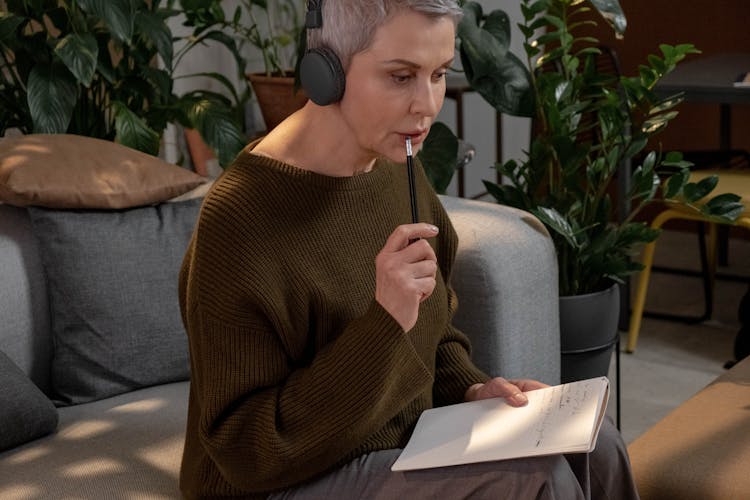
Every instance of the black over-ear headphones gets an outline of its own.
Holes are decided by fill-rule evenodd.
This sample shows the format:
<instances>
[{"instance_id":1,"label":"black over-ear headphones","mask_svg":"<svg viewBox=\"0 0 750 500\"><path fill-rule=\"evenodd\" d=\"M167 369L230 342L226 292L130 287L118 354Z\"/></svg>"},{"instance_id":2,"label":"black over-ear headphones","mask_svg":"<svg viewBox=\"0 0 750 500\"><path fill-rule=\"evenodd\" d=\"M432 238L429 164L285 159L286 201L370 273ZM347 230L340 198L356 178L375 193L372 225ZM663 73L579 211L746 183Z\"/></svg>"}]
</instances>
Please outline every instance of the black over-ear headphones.
<instances>
[{"instance_id":1,"label":"black over-ear headphones","mask_svg":"<svg viewBox=\"0 0 750 500\"><path fill-rule=\"evenodd\" d=\"M308 50L303 57L300 64L300 79L301 85L308 97L316 104L323 106L340 101L344 93L346 82L345 74L339 57L329 47L321 47ZM320 29L323 23L322 8L322 0L307 0L306 29Z\"/></svg>"}]
</instances>

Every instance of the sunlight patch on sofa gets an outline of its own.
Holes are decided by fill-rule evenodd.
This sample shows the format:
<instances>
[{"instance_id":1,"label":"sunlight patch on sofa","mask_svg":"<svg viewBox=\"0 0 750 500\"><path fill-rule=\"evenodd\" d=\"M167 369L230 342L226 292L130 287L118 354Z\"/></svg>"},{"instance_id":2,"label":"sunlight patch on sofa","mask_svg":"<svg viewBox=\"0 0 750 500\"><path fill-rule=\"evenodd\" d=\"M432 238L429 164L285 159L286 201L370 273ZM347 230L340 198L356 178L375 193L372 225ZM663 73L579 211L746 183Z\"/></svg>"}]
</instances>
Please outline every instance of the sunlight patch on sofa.
<instances>
[{"instance_id":1,"label":"sunlight patch on sofa","mask_svg":"<svg viewBox=\"0 0 750 500\"><path fill-rule=\"evenodd\" d=\"M99 476L106 474L110 474L119 472L122 473L127 471L127 467L123 464L115 460L103 457L96 458L69 464L62 469L62 473L63 477L74 478L81 478Z\"/></svg>"},{"instance_id":2,"label":"sunlight patch on sofa","mask_svg":"<svg viewBox=\"0 0 750 500\"><path fill-rule=\"evenodd\" d=\"M168 403L165 399L157 398L152 398L133 402L118 406L110 410L111 412L124 413L150 413L165 408Z\"/></svg>"},{"instance_id":3,"label":"sunlight patch on sofa","mask_svg":"<svg viewBox=\"0 0 750 500\"><path fill-rule=\"evenodd\" d=\"M33 498L43 498L43 491L39 486L30 484L18 484L0 488L0 497L4 500L27 500Z\"/></svg>"},{"instance_id":4,"label":"sunlight patch on sofa","mask_svg":"<svg viewBox=\"0 0 750 500\"><path fill-rule=\"evenodd\" d=\"M68 440L73 440L88 439L103 434L112 430L116 425L114 421L96 420L85 420L72 425L60 433L60 438Z\"/></svg>"},{"instance_id":5,"label":"sunlight patch on sofa","mask_svg":"<svg viewBox=\"0 0 750 500\"><path fill-rule=\"evenodd\" d=\"M9 456L6 460L9 465L22 465L39 459L50 454L51 452L50 448L45 446L36 446L31 448L19 451Z\"/></svg>"},{"instance_id":6,"label":"sunlight patch on sofa","mask_svg":"<svg viewBox=\"0 0 750 500\"><path fill-rule=\"evenodd\" d=\"M176 479L178 476L184 443L184 439L182 435L166 439L162 439L157 443L145 449L138 450L138 456L145 462L157 469Z\"/></svg>"}]
</instances>

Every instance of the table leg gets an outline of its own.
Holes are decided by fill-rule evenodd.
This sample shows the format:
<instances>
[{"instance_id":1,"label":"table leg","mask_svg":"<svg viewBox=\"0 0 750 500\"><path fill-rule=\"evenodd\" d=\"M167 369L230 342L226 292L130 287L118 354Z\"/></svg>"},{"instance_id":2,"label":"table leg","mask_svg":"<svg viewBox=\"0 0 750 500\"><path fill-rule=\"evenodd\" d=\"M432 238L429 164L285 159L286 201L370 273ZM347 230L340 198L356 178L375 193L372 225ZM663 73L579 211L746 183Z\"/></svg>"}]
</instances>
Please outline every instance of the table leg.
<instances>
[{"instance_id":1,"label":"table leg","mask_svg":"<svg viewBox=\"0 0 750 500\"><path fill-rule=\"evenodd\" d=\"M720 122L719 130L720 150L728 152L731 148L731 106L725 102L720 105ZM728 226L722 226L719 228L718 249L718 261L719 265L728 266L728 246L729 230Z\"/></svg>"},{"instance_id":2,"label":"table leg","mask_svg":"<svg viewBox=\"0 0 750 500\"><path fill-rule=\"evenodd\" d=\"M720 105L720 126L719 130L720 138L720 149L727 151L731 149L731 106L725 102Z\"/></svg>"}]
</instances>

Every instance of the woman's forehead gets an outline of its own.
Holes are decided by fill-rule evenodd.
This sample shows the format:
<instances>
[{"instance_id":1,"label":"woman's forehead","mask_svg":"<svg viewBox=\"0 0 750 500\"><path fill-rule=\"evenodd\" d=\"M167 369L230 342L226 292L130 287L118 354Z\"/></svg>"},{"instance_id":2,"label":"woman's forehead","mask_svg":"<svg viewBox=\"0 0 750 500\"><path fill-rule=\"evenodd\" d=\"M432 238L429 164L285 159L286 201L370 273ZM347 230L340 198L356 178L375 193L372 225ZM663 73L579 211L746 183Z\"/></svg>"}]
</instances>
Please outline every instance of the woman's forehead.
<instances>
[{"instance_id":1,"label":"woman's forehead","mask_svg":"<svg viewBox=\"0 0 750 500\"><path fill-rule=\"evenodd\" d=\"M409 60L408 53L417 52L422 58L427 56L443 61L453 57L455 44L455 26L452 19L448 16L433 17L409 9L405 9L396 13L387 21L376 29L371 43L367 50L377 53L379 57L400 58Z\"/></svg>"}]
</instances>

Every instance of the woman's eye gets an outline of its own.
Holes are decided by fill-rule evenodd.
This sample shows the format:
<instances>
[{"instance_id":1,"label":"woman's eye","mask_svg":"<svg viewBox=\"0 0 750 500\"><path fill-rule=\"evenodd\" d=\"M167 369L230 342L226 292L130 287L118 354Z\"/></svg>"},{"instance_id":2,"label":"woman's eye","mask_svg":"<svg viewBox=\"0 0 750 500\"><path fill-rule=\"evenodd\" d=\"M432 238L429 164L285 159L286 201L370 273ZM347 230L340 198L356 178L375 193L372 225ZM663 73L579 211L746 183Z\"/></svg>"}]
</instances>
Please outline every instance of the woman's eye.
<instances>
[{"instance_id":1,"label":"woman's eye","mask_svg":"<svg viewBox=\"0 0 750 500\"><path fill-rule=\"evenodd\" d=\"M411 75L393 74L391 76L393 81L398 84L404 84L408 82L411 78Z\"/></svg>"},{"instance_id":2,"label":"woman's eye","mask_svg":"<svg viewBox=\"0 0 750 500\"><path fill-rule=\"evenodd\" d=\"M439 81L445 78L447 71L442 71L438 72L433 75L433 80L435 81Z\"/></svg>"}]
</instances>

